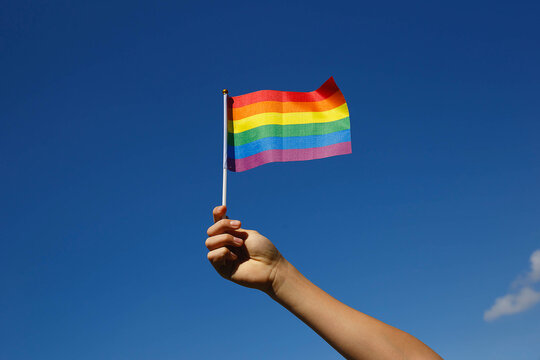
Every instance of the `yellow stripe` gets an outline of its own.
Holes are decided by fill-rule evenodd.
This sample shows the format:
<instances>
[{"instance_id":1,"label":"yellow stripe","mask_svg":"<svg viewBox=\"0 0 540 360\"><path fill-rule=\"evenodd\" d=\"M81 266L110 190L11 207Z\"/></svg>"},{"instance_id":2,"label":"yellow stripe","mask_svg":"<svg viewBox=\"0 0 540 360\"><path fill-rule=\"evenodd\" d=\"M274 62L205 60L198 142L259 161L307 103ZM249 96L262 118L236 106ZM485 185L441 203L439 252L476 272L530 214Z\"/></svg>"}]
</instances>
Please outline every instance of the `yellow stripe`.
<instances>
[{"instance_id":1,"label":"yellow stripe","mask_svg":"<svg viewBox=\"0 0 540 360\"><path fill-rule=\"evenodd\" d=\"M329 122L339 120L349 116L347 104L343 104L331 110L316 112L306 112L284 113L273 113L271 112L254 115L240 120L228 121L228 131L231 133L238 133L252 129L260 126L269 125L290 125L297 124L320 123Z\"/></svg>"}]
</instances>

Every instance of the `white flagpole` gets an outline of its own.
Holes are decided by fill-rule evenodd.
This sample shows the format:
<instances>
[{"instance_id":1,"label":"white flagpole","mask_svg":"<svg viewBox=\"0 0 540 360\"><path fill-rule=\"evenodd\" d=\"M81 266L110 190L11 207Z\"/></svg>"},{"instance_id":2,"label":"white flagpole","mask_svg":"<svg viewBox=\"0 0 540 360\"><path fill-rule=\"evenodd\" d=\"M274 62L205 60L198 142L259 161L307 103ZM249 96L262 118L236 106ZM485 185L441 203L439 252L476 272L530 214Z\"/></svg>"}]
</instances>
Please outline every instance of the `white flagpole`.
<instances>
[{"instance_id":1,"label":"white flagpole","mask_svg":"<svg viewBox=\"0 0 540 360\"><path fill-rule=\"evenodd\" d=\"M224 88L223 93L223 121L224 125L223 132L223 174L222 197L222 205L226 205L227 191L227 144L228 130L227 132L228 118L228 111L227 107L228 97L228 90Z\"/></svg>"}]
</instances>

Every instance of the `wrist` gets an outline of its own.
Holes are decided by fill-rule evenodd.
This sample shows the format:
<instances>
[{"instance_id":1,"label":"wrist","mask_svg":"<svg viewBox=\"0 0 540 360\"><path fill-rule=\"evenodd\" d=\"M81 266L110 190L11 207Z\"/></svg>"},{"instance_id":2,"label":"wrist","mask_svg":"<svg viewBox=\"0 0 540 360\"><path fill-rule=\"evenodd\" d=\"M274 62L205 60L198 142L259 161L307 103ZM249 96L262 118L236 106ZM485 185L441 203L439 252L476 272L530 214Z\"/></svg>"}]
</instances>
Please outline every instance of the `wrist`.
<instances>
[{"instance_id":1,"label":"wrist","mask_svg":"<svg viewBox=\"0 0 540 360\"><path fill-rule=\"evenodd\" d=\"M306 289L310 288L311 283L289 262L285 258L281 257L274 268L272 282L270 288L266 293L276 301L290 310L296 307L306 293Z\"/></svg>"},{"instance_id":2,"label":"wrist","mask_svg":"<svg viewBox=\"0 0 540 360\"><path fill-rule=\"evenodd\" d=\"M290 268L292 266L284 257L280 255L280 256L272 270L271 279L270 285L266 293L273 298L276 298L277 294L278 294L290 275Z\"/></svg>"}]
</instances>

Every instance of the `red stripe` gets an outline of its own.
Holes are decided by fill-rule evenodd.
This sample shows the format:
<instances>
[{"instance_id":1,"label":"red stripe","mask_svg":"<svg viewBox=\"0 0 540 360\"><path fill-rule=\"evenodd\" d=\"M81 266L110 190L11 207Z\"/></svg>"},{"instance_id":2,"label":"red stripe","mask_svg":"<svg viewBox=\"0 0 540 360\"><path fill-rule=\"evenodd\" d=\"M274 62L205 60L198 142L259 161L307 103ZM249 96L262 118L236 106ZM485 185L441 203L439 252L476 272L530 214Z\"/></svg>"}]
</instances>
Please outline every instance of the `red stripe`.
<instances>
[{"instance_id":1,"label":"red stripe","mask_svg":"<svg viewBox=\"0 0 540 360\"><path fill-rule=\"evenodd\" d=\"M258 91L229 98L233 108L237 108L255 103L266 101L291 102L314 102L323 100L329 97L337 91L339 90L332 76L318 89L311 92L291 92L287 91L265 90Z\"/></svg>"}]
</instances>

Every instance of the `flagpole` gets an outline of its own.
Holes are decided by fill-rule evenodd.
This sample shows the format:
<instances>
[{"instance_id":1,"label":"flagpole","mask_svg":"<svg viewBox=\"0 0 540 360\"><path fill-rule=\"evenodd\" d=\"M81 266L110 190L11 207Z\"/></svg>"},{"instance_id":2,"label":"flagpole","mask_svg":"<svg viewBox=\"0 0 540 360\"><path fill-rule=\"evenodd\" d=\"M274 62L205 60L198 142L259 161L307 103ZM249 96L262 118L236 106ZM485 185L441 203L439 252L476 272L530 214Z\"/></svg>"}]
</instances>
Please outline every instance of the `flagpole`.
<instances>
[{"instance_id":1,"label":"flagpole","mask_svg":"<svg viewBox=\"0 0 540 360\"><path fill-rule=\"evenodd\" d=\"M223 132L223 172L222 195L222 205L226 205L227 191L227 171L228 173L227 166L227 141L228 133L227 135L228 115L227 103L228 101L228 90L224 88L223 92L223 125L224 123Z\"/></svg>"}]
</instances>

